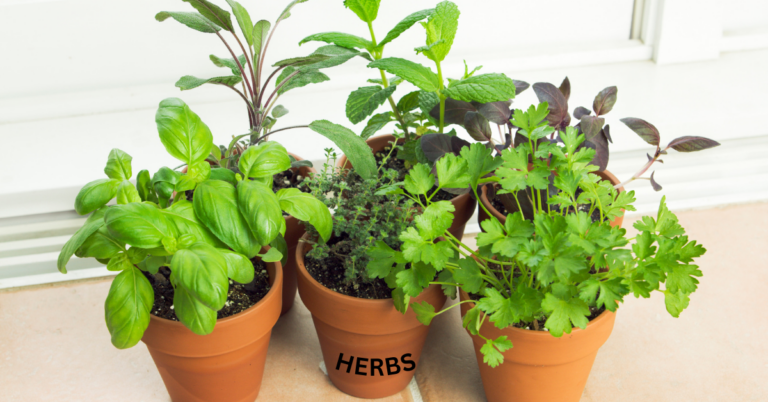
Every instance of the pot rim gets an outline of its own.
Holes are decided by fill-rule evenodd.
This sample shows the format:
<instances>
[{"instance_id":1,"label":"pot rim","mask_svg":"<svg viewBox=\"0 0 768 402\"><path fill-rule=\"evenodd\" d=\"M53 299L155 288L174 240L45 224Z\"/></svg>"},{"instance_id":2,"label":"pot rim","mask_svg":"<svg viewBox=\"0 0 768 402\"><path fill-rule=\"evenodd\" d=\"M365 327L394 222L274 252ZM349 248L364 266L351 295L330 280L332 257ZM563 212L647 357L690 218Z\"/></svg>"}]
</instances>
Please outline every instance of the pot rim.
<instances>
[{"instance_id":1,"label":"pot rim","mask_svg":"<svg viewBox=\"0 0 768 402\"><path fill-rule=\"evenodd\" d=\"M495 326L495 324L488 322L495 330L502 331L511 331L520 334L521 336L536 337L540 339L547 337L551 338L554 340L561 339L567 335L572 336L578 333L590 330L590 329L601 324L611 316L617 313L606 309L596 318L589 321L586 328L582 329L579 327L573 327L570 334L564 332L561 337L555 337L548 331L540 331L523 329L512 326L501 329ZM464 300L470 300L469 295L459 287L460 297ZM470 303L465 303L468 309L472 308L476 305L475 301ZM462 318L464 315L464 311L462 311Z\"/></svg>"},{"instance_id":2,"label":"pot rim","mask_svg":"<svg viewBox=\"0 0 768 402\"><path fill-rule=\"evenodd\" d=\"M376 305L389 304L393 303L393 298L381 299L365 299L347 295L331 290L313 278L306 268L305 262L305 255L310 250L305 250L306 247L311 247L311 245L304 240L309 240L309 233L305 233L300 239L298 245L296 255L297 266L300 273L307 278L312 285L320 289L322 293L351 301L355 301L370 305Z\"/></svg>"},{"instance_id":3,"label":"pot rim","mask_svg":"<svg viewBox=\"0 0 768 402\"><path fill-rule=\"evenodd\" d=\"M353 167L344 167L348 164L348 159L345 155L341 155L341 157L337 160L336 167L347 170L351 169ZM391 143L394 138L393 134L384 134L380 135L373 136L366 140L366 144L368 144L368 141L376 139L382 139L386 138L389 140L387 144ZM467 191L469 192L459 195L457 195L450 200L452 202L457 201L462 198L471 197L471 191Z\"/></svg>"},{"instance_id":4,"label":"pot rim","mask_svg":"<svg viewBox=\"0 0 768 402\"><path fill-rule=\"evenodd\" d=\"M270 285L270 289L266 295L254 305L245 310L231 316L216 320L216 329L222 325L227 326L233 321L241 319L247 315L253 314L263 306L265 305L267 301L275 297L275 293L278 292L278 287L274 284L283 282L283 276L282 267L279 260L275 262L263 262L268 265L273 264L275 268L275 273L274 278L270 277L273 281ZM171 320L156 316L150 312L150 320L153 320L163 325L179 328L183 327L186 329L185 325L179 321ZM269 250L270 246L266 246L261 250L264 251Z\"/></svg>"}]
</instances>

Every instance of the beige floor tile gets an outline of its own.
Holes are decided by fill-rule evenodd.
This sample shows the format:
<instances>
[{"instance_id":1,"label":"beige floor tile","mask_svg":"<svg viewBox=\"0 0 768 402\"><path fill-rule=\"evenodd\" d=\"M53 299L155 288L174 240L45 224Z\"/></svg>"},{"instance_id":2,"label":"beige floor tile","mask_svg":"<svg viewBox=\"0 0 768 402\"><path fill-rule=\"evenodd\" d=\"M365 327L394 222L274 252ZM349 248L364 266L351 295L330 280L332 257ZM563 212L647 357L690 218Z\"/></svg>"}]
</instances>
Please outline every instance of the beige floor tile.
<instances>
[{"instance_id":1,"label":"beige floor tile","mask_svg":"<svg viewBox=\"0 0 768 402\"><path fill-rule=\"evenodd\" d=\"M768 248L768 204L757 204L678 214L691 237L702 242L709 251L699 262L705 275L689 307L678 320L667 315L661 296L642 301L629 297L619 311L614 332L599 353L581 401L585 402L642 401L768 401L768 347L760 335L768 333L768 265L761 253ZM113 348L103 320L103 302L109 288L109 279L89 282L0 293L0 401L168 401L167 394L143 343L124 352ZM278 323L273 332L260 401L356 401L335 389L318 367L321 355L311 316L298 299L295 308ZM416 376L424 401L485 401L470 338L461 327L458 309L434 319ZM386 401L412 401L408 390Z\"/></svg>"}]
</instances>

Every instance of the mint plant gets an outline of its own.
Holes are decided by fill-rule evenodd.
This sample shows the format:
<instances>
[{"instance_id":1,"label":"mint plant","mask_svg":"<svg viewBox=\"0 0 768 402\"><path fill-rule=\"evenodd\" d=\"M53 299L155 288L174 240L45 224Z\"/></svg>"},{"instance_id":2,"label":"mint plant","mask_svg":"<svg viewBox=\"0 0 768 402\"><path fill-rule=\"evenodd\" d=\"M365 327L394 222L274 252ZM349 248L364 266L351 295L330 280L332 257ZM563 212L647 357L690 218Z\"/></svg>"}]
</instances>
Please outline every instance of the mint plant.
<instances>
[{"instance_id":1,"label":"mint plant","mask_svg":"<svg viewBox=\"0 0 768 402\"><path fill-rule=\"evenodd\" d=\"M206 84L220 85L234 91L245 103L249 121L249 129L247 133L233 137L228 146L213 152L209 162L237 171L239 155L249 146L256 145L278 132L307 126L294 126L273 130L277 120L288 113L288 109L277 103L280 97L290 90L330 80L321 70L337 66L356 56L371 58L368 54L339 46L323 46L308 56L291 58L273 63L275 69L264 79L267 51L276 30L280 23L290 17L293 6L309 0L292 0L275 21L274 26L267 20L261 20L255 23L246 9L235 0L226 0L234 14L241 36L237 32L229 12L206 0L183 0L195 8L198 12L160 12L155 17L159 22L171 18L196 31L217 35L231 57L209 56L214 65L230 70L232 74L209 78L200 78L188 75L179 79L175 85L183 91L196 88ZM238 45L233 48L225 37L228 32ZM306 165L310 162L292 160L294 167ZM275 80L273 89L268 89L273 79Z\"/></svg>"},{"instance_id":2,"label":"mint plant","mask_svg":"<svg viewBox=\"0 0 768 402\"><path fill-rule=\"evenodd\" d=\"M484 362L494 367L504 362L502 352L514 346L505 335L491 340L479 332L486 319L501 329L512 327L549 331L555 338L571 332L573 327L586 328L589 321L605 310L614 311L628 294L649 299L652 292L664 293L667 311L676 318L686 308L702 274L694 259L706 253L704 247L689 238L662 198L656 218L645 216L633 226L641 233L628 240L625 229L611 226L611 221L633 209L634 191L618 192L618 187L596 175L595 149L583 146L588 135L551 117L551 107L546 102L525 111L515 110L511 122L527 141L516 147L503 150L500 158L493 158L493 150L479 143L461 149L460 155L447 154L436 163L435 175L427 165L417 165L398 186L391 186L389 193L407 197L423 209L423 214L414 219L415 225L400 234L402 249L397 251L380 241L369 253L368 275L379 278L394 275L400 300L396 303L404 313L411 299L431 284L440 284L449 296L455 297L457 286L471 298L438 312L428 303L410 303L421 322L428 325L434 317L460 304L474 303L463 319L463 326L471 333L484 339ZM516 200L527 196L533 209L532 219L526 219L520 211L508 215L503 224L486 210L491 218L481 222L484 232L477 236L478 250L474 250L447 232L453 220L453 206L446 201L432 202L435 179L439 188L470 187L476 196L478 185L495 182ZM699 137L680 137L664 149L659 148L658 130L638 119L624 119L626 123L647 141L657 146L656 157L670 148L686 153L717 146L714 141ZM563 144L540 140L558 134ZM540 190L526 193L525 188Z\"/></svg>"},{"instance_id":3,"label":"mint plant","mask_svg":"<svg viewBox=\"0 0 768 402\"><path fill-rule=\"evenodd\" d=\"M347 117L355 125L370 117L361 135L366 139L385 127L388 123L396 122L396 136L405 140L397 156L411 166L419 162L434 162L441 148L454 146L458 151L465 142L454 136L426 136L431 133L444 133L447 99L479 103L507 102L515 96L515 82L502 74L488 74L474 75L481 67L470 71L467 67L460 79L445 79L442 68L442 63L450 52L457 31L460 12L457 6L449 1L440 2L434 9L423 10L410 14L388 32L384 39L377 41L373 25L378 15L380 0L347 0L343 3L367 25L369 38L338 32L326 32L309 36L300 42L320 41L363 52L363 57L374 60L367 67L378 69L380 77L370 79L371 86L361 87L350 94L346 106ZM434 63L436 70L406 59L393 57L384 58L385 47L419 21L426 31L426 44L415 48L416 54L422 54ZM402 82L409 82L420 90L408 93L395 102L394 93ZM389 103L391 111L370 116L385 102ZM437 106L438 114L434 117L430 116L430 111Z\"/></svg>"},{"instance_id":4,"label":"mint plant","mask_svg":"<svg viewBox=\"0 0 768 402\"><path fill-rule=\"evenodd\" d=\"M245 284L254 280L254 267L250 259L258 257L267 262L282 260L286 252L284 211L313 225L324 241L330 238L332 226L330 213L322 202L296 189L285 189L274 193L271 186L272 176L290 167L290 160L285 149L277 143L265 142L245 150L239 159L238 173L212 165L207 161L214 147L211 130L181 99L169 98L160 103L156 116L159 137L167 152L187 166L185 173L164 166L151 177L146 169L138 172L135 186L132 181L132 156L118 149L111 150L104 170L107 177L87 183L75 199L75 210L82 215L92 213L85 223L64 246L58 258L58 268L63 274L71 257L95 258L111 271L120 272L112 283L105 305L106 322L116 348L129 348L138 343L149 323L153 299L153 289L144 273L157 274L160 267L170 267L174 293L173 301L177 318L194 333L205 336L213 331L217 316L227 300L230 280ZM272 246L265 254L260 253L264 246ZM117 205L106 205L115 199Z\"/></svg>"}]
</instances>

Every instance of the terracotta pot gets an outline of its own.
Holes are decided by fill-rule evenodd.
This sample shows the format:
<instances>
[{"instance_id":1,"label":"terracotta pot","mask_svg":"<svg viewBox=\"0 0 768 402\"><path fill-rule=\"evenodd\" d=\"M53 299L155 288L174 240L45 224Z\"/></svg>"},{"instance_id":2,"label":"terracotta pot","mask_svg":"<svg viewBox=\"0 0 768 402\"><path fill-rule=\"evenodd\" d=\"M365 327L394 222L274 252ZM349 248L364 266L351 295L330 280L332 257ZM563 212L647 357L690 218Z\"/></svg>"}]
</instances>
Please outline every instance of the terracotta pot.
<instances>
[{"instance_id":1,"label":"terracotta pot","mask_svg":"<svg viewBox=\"0 0 768 402\"><path fill-rule=\"evenodd\" d=\"M217 321L214 331L206 336L196 335L179 322L168 320L151 315L150 323L142 339L150 353L173 401L233 401L254 401L260 390L271 332L280 314L281 309L283 277L281 263L266 263L272 287L266 296L255 305L243 312Z\"/></svg>"},{"instance_id":2,"label":"terracotta pot","mask_svg":"<svg viewBox=\"0 0 768 402\"><path fill-rule=\"evenodd\" d=\"M311 245L300 241L296 254L299 292L303 302L311 312L330 380L340 390L350 395L361 398L381 398L398 393L406 387L414 375L429 328L420 323L411 307L405 315L396 310L391 299L377 300L362 299L339 294L325 287L310 276L304 264L304 255L311 249ZM439 285L432 285L412 302L426 301L439 310L445 302L446 297Z\"/></svg>"},{"instance_id":3,"label":"terracotta pot","mask_svg":"<svg viewBox=\"0 0 768 402\"><path fill-rule=\"evenodd\" d=\"M565 334L560 338L556 338L547 332L508 328L500 330L487 320L483 324L479 332L484 336L491 339L506 335L514 347L503 353L505 359L503 364L493 368L484 363L480 348L486 343L482 338L470 334L474 346L486 397L489 402L513 401L518 402L576 402L580 400L598 350L606 341L612 332L616 314L606 310L603 314L589 323L585 329L574 328L571 334ZM462 317L475 303L466 303L461 305ZM460 291L461 300L469 300L468 295L464 291Z\"/></svg>"},{"instance_id":4,"label":"terracotta pot","mask_svg":"<svg viewBox=\"0 0 768 402\"><path fill-rule=\"evenodd\" d=\"M503 224L506 222L506 217L493 206L489 198L489 193L495 190L500 185L496 184L486 184L488 185L481 186L479 191L480 201L488 210L494 216ZM605 180L607 180L616 185L622 182L607 170L602 172L593 172ZM483 208L481 207L478 214L478 223L481 224L484 220L489 219L489 216ZM622 216L617 218L609 223L614 227L619 227L623 224L624 216ZM625 191L624 187L620 187L617 191L622 192Z\"/></svg>"},{"instance_id":5,"label":"terracotta pot","mask_svg":"<svg viewBox=\"0 0 768 402\"><path fill-rule=\"evenodd\" d=\"M286 314L293 306L297 290L295 250L298 242L305 232L305 226L292 216L285 216L286 230L284 237L288 247L288 253L286 265L283 268L284 278L282 296L282 310L281 315ZM291 169L296 173L304 177L317 173L315 169L311 167L302 167ZM296 154L288 153L298 161L304 160Z\"/></svg>"},{"instance_id":6,"label":"terracotta pot","mask_svg":"<svg viewBox=\"0 0 768 402\"><path fill-rule=\"evenodd\" d=\"M455 208L453 225L447 230L460 241L463 237L465 229L467 223L474 213L477 206L477 201L468 193L454 197L451 201ZM369 138L366 142L375 153L383 151L385 147L394 142L395 138L393 135L382 135ZM337 162L337 167L348 169L352 168L352 164L348 160L344 154Z\"/></svg>"}]
</instances>

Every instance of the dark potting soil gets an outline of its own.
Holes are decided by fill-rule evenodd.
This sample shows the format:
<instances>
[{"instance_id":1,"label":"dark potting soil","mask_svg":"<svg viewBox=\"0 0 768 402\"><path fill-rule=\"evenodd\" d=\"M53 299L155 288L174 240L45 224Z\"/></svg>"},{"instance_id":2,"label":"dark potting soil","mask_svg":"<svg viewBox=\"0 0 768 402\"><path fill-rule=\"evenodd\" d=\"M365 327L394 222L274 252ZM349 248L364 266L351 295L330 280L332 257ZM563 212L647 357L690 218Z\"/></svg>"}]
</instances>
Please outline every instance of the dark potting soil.
<instances>
[{"instance_id":1,"label":"dark potting soil","mask_svg":"<svg viewBox=\"0 0 768 402\"><path fill-rule=\"evenodd\" d=\"M397 149L388 160L383 164L384 160L391 150L391 146L386 146L383 151L379 152L374 155L378 166L383 166L387 169L395 170L398 174L397 182L402 182L409 171L405 164L406 162L397 158ZM443 201L450 201L457 196L441 189L432 199L432 202ZM425 202L425 198L422 196L420 201ZM430 190L430 193L436 189L436 186Z\"/></svg>"},{"instance_id":2,"label":"dark potting soil","mask_svg":"<svg viewBox=\"0 0 768 402\"><path fill-rule=\"evenodd\" d=\"M244 311L253 306L266 296L271 287L265 263L260 260L252 260L255 271L254 280L248 284L241 284L230 280L228 297L225 305L217 314L217 319L222 319ZM179 321L174 312L173 303L174 290L169 278L172 271L166 267L161 267L157 274L153 275L147 272L143 272L152 285L154 293L154 302L151 312L155 316L175 321Z\"/></svg>"},{"instance_id":3,"label":"dark potting soil","mask_svg":"<svg viewBox=\"0 0 768 402\"><path fill-rule=\"evenodd\" d=\"M383 279L374 279L369 282L359 283L348 283L345 276L344 257L350 253L351 249L351 244L342 238L334 238L327 243L331 248L331 252L328 257L321 259L316 259L309 256L305 256L305 266L310 275L317 281L325 287L335 292L345 295L358 298L375 300L391 298L391 290Z\"/></svg>"}]
</instances>

